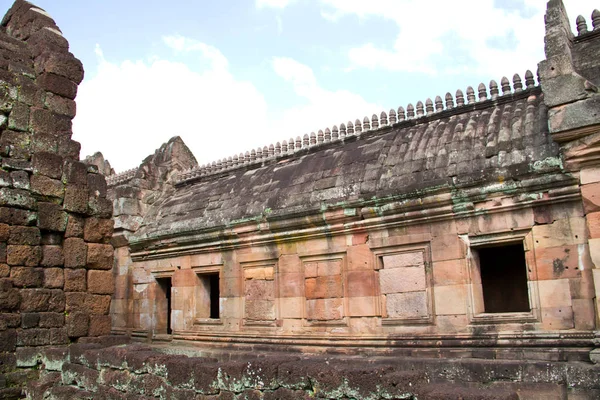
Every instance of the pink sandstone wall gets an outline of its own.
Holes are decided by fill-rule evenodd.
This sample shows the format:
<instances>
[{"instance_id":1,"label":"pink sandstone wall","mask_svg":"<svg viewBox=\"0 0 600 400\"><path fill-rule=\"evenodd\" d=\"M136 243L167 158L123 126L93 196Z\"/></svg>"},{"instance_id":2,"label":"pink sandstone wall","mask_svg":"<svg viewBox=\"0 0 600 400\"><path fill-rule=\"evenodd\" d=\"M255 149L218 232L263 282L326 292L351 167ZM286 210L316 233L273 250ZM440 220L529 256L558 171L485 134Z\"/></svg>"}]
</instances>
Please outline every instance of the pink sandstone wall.
<instances>
[{"instance_id":1,"label":"pink sandstone wall","mask_svg":"<svg viewBox=\"0 0 600 400\"><path fill-rule=\"evenodd\" d=\"M598 81L596 61L583 55L595 50L599 32L580 32L579 38L571 34L563 4L553 0L548 4L546 49L547 59L540 64L541 93L536 91L532 73L526 74L526 89L515 74L513 98L508 78L501 81L503 94L492 80L488 97L485 84L478 87L480 108L466 108L462 92L446 96L446 114L440 97L423 103L396 111L360 121L268 147L200 167L196 167L156 186L149 204L141 195L133 202L123 195L136 171L115 178L110 190L123 219L133 223L122 229L124 240L116 250L116 289L112 304L113 331L158 338L195 340L216 345L282 344L294 349L354 351L367 347L380 352L409 351L413 347L449 349L457 354L555 359L586 358L595 345L598 320L597 229L599 173L595 146L599 120L589 116L599 96L591 89L573 101L571 87L590 87ZM482 249L509 244L521 246L526 278L525 291L492 294L498 299L513 296L522 309L509 312L489 312L480 264ZM360 157L367 157L364 149L384 150L374 144L393 139L394 129L400 129L384 164L389 170L368 170L361 174ZM419 180L444 171L456 175L453 188L443 189L443 174L438 190L419 186ZM210 275L219 275L219 317L210 319ZM475 137L470 148L462 148L475 129L482 139ZM475 91L467 89L468 105L476 104ZM509 285L512 277L497 279L496 285ZM413 139L401 146L396 144L402 135ZM362 198L342 185L360 188ZM517 164L522 150L529 165ZM361 199L382 197L377 205ZM485 164L472 153L485 152ZM426 167L418 163L425 153L428 157ZM131 214L123 209L125 203L136 209ZM251 214L262 205L262 218ZM173 289L159 285L166 277ZM399 193L409 193L403 200L393 199ZM320 200L321 210L309 207ZM339 166L321 160L338 160ZM338 148L327 144L341 140ZM387 192L368 191L385 187ZM284 167L292 159L295 167ZM326 156L318 158L320 147ZM427 135L440 135L427 141ZM455 129L454 140L448 130Z\"/></svg>"},{"instance_id":2,"label":"pink sandstone wall","mask_svg":"<svg viewBox=\"0 0 600 400\"><path fill-rule=\"evenodd\" d=\"M501 81L501 87L494 81L475 90L446 95L446 109L440 97L386 113L325 130L200 167L179 138L169 142L138 169L111 178L109 192L115 211L115 293L111 304L112 332L166 339L184 339L219 345L278 344L301 350L355 351L366 348L382 352L411 352L414 346L435 354L443 349L457 354L554 359L586 359L596 345L598 317L597 197L599 154L596 149L600 121L594 111L599 98L593 82L598 83L596 60L584 55L598 50L598 30L572 35L562 1L550 1L547 16L546 59L540 65L538 88L532 74ZM516 244L524 261L524 292L510 291L513 271L497 278L494 284L507 286L494 294L485 288L481 257L486 248ZM494 295L498 301L519 304L518 310L491 312L484 297ZM218 317L211 315L211 276L218 275ZM495 253L502 271L503 253Z\"/></svg>"},{"instance_id":3,"label":"pink sandstone wall","mask_svg":"<svg viewBox=\"0 0 600 400\"><path fill-rule=\"evenodd\" d=\"M520 207L509 196L473 206L486 211L485 215L460 219L449 214L445 220L416 225L387 227L383 229L347 232L313 239L285 240L226 251L214 250L196 254L149 261L131 261L125 248L117 249L117 263L129 266L130 281L118 277L113 307L113 330L166 333L164 295L154 278L167 276L172 278L172 328L176 338L198 339L206 335L217 341L241 333L255 341L291 335L290 344L304 343L304 337L314 339L338 338L347 345L360 345L362 338L386 346L388 339L408 342L413 339L440 341L467 338L485 339L487 335L527 333L528 337L551 341L552 333L560 331L566 343L572 338L590 337L595 327L594 290L586 224L581 203L566 196L565 202L541 201L541 205ZM478 284L478 268L469 251L471 241L481 240L523 242L527 264L530 313L485 314L481 304L483 299ZM221 284L220 319L211 321L201 310L206 298L199 294L200 278L206 272L219 272Z\"/></svg>"}]
</instances>

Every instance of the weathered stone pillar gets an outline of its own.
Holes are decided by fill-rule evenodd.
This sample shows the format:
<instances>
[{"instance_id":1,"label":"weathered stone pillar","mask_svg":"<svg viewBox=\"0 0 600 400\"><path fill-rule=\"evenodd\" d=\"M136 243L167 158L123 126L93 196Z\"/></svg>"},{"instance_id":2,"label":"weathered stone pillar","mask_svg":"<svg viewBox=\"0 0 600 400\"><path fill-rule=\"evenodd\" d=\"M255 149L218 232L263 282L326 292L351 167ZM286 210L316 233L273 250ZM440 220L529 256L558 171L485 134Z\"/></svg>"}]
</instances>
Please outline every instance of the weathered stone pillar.
<instances>
[{"instance_id":1,"label":"weathered stone pillar","mask_svg":"<svg viewBox=\"0 0 600 400\"><path fill-rule=\"evenodd\" d=\"M0 380L0 398L20 397L24 371L30 368L27 379L36 379L40 351L45 346L65 345L81 337L106 335L110 333L109 305L114 288L113 273L113 248L110 243L113 230L112 205L106 198L106 181L96 168L79 161L80 144L71 139L77 89L84 76L82 63L69 52L69 45L52 18L43 10L26 1L17 0L1 22L0 29L0 277Z\"/></svg>"},{"instance_id":2,"label":"weathered stone pillar","mask_svg":"<svg viewBox=\"0 0 600 400\"><path fill-rule=\"evenodd\" d=\"M600 31L584 32L576 37L572 33L564 5L562 0L550 0L547 5L545 47L546 59L539 64L539 73L545 102L549 109L549 126L553 139L560 144L565 170L579 175L584 212L587 221L589 251L594 267L589 276L590 282L580 287L586 288L578 295L584 300L588 297L595 309L596 331L600 346L600 336L598 315L600 294L600 95L597 90L600 79L600 60L597 56L600 51ZM600 349L592 351L592 359L598 360L600 355Z\"/></svg>"}]
</instances>

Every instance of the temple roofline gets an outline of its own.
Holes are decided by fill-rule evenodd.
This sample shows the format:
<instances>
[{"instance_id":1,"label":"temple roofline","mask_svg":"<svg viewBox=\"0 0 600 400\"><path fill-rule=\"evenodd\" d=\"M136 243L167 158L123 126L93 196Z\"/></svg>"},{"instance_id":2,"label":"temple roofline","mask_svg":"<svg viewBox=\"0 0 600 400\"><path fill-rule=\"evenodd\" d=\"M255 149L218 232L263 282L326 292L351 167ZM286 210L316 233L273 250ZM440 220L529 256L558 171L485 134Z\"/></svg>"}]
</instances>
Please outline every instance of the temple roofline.
<instances>
[{"instance_id":1,"label":"temple roofline","mask_svg":"<svg viewBox=\"0 0 600 400\"><path fill-rule=\"evenodd\" d=\"M500 87L494 79L489 83L489 94L485 84L479 84L476 93L472 86L467 87L466 95L459 89L454 97L448 92L443 100L438 95L433 102L429 97L425 103L418 101L415 108L411 102L405 110L402 106L396 110L392 109L387 113L383 110L379 116L373 114L370 120L366 115L362 121L360 119L329 128L308 134L266 146L208 163L179 173L175 178L175 186L189 184L207 177L221 176L238 169L245 168L254 169L276 160L292 156L300 156L308 152L330 148L332 144L338 145L357 138L384 132L391 128L401 128L426 123L450 116L483 109L512 102L541 92L540 86L536 83L532 72L528 70L525 75L525 85L518 74L514 74L512 88L509 79L503 76Z\"/></svg>"}]
</instances>

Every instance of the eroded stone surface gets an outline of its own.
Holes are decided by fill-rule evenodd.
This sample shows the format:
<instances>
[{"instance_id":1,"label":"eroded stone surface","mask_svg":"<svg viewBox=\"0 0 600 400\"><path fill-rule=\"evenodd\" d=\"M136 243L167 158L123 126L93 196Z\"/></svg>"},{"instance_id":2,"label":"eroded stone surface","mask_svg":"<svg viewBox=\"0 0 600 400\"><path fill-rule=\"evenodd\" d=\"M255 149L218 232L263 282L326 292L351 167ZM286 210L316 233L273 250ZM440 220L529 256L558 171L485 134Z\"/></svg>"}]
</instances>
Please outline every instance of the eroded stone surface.
<instances>
[{"instance_id":1,"label":"eroded stone surface","mask_svg":"<svg viewBox=\"0 0 600 400\"><path fill-rule=\"evenodd\" d=\"M59 348L19 355L19 362L39 363L47 370L56 370L59 365L63 379L56 379L56 375L44 375L40 381L29 382L26 390L29 396L69 396L79 399L119 393L124 396L145 396L165 398L187 398L233 398L238 395L270 399L331 398L389 399L438 398L518 399L522 396L555 396L558 392L579 398L594 398L600 391L597 380L598 366L579 364L568 367L566 363L468 359L456 360L444 360L396 357L375 357L367 361L337 356L307 356L273 353L267 358L255 353L214 351L186 356L165 354L141 345L111 346L110 342L96 341L96 343L75 345L65 352Z\"/></svg>"},{"instance_id":2,"label":"eroded stone surface","mask_svg":"<svg viewBox=\"0 0 600 400\"><path fill-rule=\"evenodd\" d=\"M39 398L81 398L142 396L185 399L204 396L263 398L511 398L560 392L575 398L598 397L597 367L569 361L596 361L595 324L599 298L598 159L598 32L587 32L578 19L579 37L572 36L562 1L551 0L546 17L546 59L540 65L540 87L531 73L487 84L439 97L282 142L201 167L180 138L172 138L135 169L116 175L101 153L79 162L79 144L71 140L71 120L75 114L74 100L84 70L51 18L26 1L17 0L1 24L0 35L5 63L0 63L0 157L0 397L18 397L23 383ZM395 362L310 359L245 358L249 355L219 352L221 362L203 357L190 358L153 352L150 348L112 347L101 341L71 346L68 350L46 348L109 333L113 330L150 338L172 333L175 338L251 348L255 354L284 348L298 353L323 352L392 354ZM525 303L490 312L490 298L512 297L511 281L522 282ZM519 254L520 275L498 260L484 259L485 248L499 247ZM398 356L417 355L463 361L404 360ZM473 356L497 361L473 361Z\"/></svg>"},{"instance_id":3,"label":"eroded stone surface","mask_svg":"<svg viewBox=\"0 0 600 400\"><path fill-rule=\"evenodd\" d=\"M37 369L37 349L68 344L72 339L87 335L106 335L110 330L108 311L110 298L98 300L83 298L81 307L72 315L73 293L87 296L110 295L114 290L106 279L95 280L94 293L88 293L86 284L87 242L109 242L113 223L102 223L100 238L88 235L84 237L81 223L80 234L70 221L103 217L88 208L88 183L105 179L79 161L79 144L71 140L71 121L75 114L74 97L84 74L81 64L68 50L68 44L53 21L46 13L25 1L17 0L4 18L0 27L0 44L3 61L0 66L0 121L0 136L2 163L0 170L0 275L2 282L0 303L0 398L21 398L21 388L29 381L37 381L46 388L56 383L55 379ZM16 365L9 355L17 353ZM96 197L103 197L106 193L94 193Z\"/></svg>"}]
</instances>

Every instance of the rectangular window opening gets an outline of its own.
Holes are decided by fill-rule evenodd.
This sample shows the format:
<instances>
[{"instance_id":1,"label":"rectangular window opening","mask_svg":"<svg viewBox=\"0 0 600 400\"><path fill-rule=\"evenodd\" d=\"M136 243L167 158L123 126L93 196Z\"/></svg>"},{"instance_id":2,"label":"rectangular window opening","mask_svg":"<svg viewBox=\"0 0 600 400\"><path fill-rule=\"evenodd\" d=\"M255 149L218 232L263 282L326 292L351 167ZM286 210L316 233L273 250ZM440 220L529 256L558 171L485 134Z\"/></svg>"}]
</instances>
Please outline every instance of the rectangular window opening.
<instances>
[{"instance_id":1,"label":"rectangular window opening","mask_svg":"<svg viewBox=\"0 0 600 400\"><path fill-rule=\"evenodd\" d=\"M523 242L474 248L479 264L485 313L496 313L527 312L531 311L529 300L526 263Z\"/></svg>"}]
</instances>

